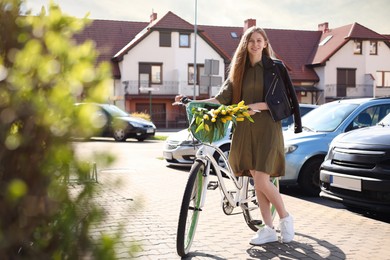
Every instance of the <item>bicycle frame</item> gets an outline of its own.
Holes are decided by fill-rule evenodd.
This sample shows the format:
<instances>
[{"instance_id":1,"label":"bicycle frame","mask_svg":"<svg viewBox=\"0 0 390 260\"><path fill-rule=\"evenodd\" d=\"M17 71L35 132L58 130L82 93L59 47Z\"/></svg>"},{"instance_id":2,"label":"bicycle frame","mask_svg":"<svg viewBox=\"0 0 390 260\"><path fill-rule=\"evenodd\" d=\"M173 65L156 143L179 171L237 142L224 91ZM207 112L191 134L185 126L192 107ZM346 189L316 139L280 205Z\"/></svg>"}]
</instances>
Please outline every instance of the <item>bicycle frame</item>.
<instances>
[{"instance_id":1,"label":"bicycle frame","mask_svg":"<svg viewBox=\"0 0 390 260\"><path fill-rule=\"evenodd\" d=\"M243 187L247 187L249 179L248 177L242 177L236 178L224 153L219 148L212 145L204 144L201 148L199 148L196 154L196 160L200 160L207 166L205 173L208 176L205 176L205 184L207 186L210 169L212 165L218 179L220 189L226 199L233 208L240 206L253 198L249 198L244 200L241 198L245 198L244 193ZM207 146L216 151L221 157L225 164L227 169L221 167L212 155L212 153L205 151ZM225 184L223 173L234 183L235 187L235 195L230 194ZM205 201L202 201L201 206L203 207ZM207 192L207 188L202 191ZM206 196L201 196L204 198Z\"/></svg>"}]
</instances>

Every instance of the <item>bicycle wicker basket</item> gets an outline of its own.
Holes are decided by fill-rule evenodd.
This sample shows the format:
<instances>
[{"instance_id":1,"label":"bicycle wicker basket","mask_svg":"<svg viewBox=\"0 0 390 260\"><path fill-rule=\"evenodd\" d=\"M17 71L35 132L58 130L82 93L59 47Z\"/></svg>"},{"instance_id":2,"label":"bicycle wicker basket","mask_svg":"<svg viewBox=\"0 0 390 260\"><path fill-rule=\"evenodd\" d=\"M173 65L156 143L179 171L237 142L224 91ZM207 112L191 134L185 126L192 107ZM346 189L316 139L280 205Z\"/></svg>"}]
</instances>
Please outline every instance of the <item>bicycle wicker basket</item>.
<instances>
[{"instance_id":1,"label":"bicycle wicker basket","mask_svg":"<svg viewBox=\"0 0 390 260\"><path fill-rule=\"evenodd\" d=\"M195 118L193 114L193 108L204 108L208 110L215 109L216 109L221 105L217 104L204 102L192 102L187 105L186 110L187 116L189 123L189 129L193 136L198 140L202 142L214 142L220 140L225 136L228 129L229 123L229 122L222 124L217 127L211 128L213 129L209 131L213 131L212 140L210 140L210 132L203 129L197 132L196 133L196 129L199 127L197 126Z\"/></svg>"}]
</instances>

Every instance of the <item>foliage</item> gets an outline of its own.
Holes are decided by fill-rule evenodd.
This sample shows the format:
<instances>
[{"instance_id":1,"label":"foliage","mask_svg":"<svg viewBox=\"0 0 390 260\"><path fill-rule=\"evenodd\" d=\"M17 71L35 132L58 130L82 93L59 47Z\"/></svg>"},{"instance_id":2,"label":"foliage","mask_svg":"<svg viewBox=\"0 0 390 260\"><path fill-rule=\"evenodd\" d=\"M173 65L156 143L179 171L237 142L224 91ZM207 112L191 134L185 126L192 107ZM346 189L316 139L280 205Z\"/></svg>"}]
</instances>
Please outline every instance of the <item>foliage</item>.
<instances>
[{"instance_id":1,"label":"foliage","mask_svg":"<svg viewBox=\"0 0 390 260\"><path fill-rule=\"evenodd\" d=\"M148 121L151 121L151 117L150 114L145 113L141 112L135 112L130 114L132 115L130 116L138 117L144 119Z\"/></svg>"},{"instance_id":2,"label":"foliage","mask_svg":"<svg viewBox=\"0 0 390 260\"><path fill-rule=\"evenodd\" d=\"M80 180L89 174L88 162L77 159L69 138L73 132L92 128L87 110L75 113L73 106L82 96L86 101L100 103L104 101L104 95L110 79L110 68L108 64L95 65L97 55L93 43L88 41L77 46L71 37L78 32L88 23L87 18L79 19L63 15L58 5L51 3L47 14L44 10L37 16L19 16L21 0L0 0L0 206L0 259L78 259L87 256L96 259L113 259L115 255L113 249L117 237L108 237L104 235L93 239L89 233L92 223L99 223L104 217L103 211L92 200L96 191L96 185L89 183L82 185L77 193L72 193L66 181L72 173ZM105 161L110 162L113 158L105 157Z\"/></svg>"},{"instance_id":3,"label":"foliage","mask_svg":"<svg viewBox=\"0 0 390 260\"><path fill-rule=\"evenodd\" d=\"M217 109L210 108L194 106L190 109L193 116L192 122L190 127L193 131L193 134L202 140L211 143L214 141L218 140L225 136L228 124L231 120L235 124L238 122L244 121L246 119L253 123L253 120L248 112L248 107L244 103L244 101L242 101L237 104L227 106L225 105L220 105Z\"/></svg>"}]
</instances>

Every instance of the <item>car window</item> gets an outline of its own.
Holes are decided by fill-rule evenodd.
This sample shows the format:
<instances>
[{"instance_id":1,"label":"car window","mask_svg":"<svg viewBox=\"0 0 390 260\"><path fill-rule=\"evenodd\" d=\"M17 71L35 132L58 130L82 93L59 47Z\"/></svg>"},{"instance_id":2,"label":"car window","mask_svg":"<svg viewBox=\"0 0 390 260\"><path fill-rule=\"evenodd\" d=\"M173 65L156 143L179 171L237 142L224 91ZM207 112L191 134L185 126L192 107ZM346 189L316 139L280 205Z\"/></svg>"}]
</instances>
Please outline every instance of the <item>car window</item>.
<instances>
[{"instance_id":1,"label":"car window","mask_svg":"<svg viewBox=\"0 0 390 260\"><path fill-rule=\"evenodd\" d=\"M358 104L348 103L344 103L332 102L320 106L309 113L302 117L302 126L307 129L314 131L325 132L330 132L335 130L358 106Z\"/></svg>"},{"instance_id":2,"label":"car window","mask_svg":"<svg viewBox=\"0 0 390 260\"><path fill-rule=\"evenodd\" d=\"M388 112L390 108L390 105L376 105L378 106L373 106L366 109L359 113L354 119L351 124L347 127L346 131L351 131L349 130L357 129L370 126L375 125L383 118L383 114Z\"/></svg>"},{"instance_id":3,"label":"car window","mask_svg":"<svg viewBox=\"0 0 390 260\"><path fill-rule=\"evenodd\" d=\"M315 108L316 107L304 107L300 106L300 114L301 118L303 116ZM282 121L282 126L285 127L286 127L293 123L293 116L289 116L289 117L282 120L281 123Z\"/></svg>"},{"instance_id":4,"label":"car window","mask_svg":"<svg viewBox=\"0 0 390 260\"><path fill-rule=\"evenodd\" d=\"M129 116L128 113L127 113L116 106L112 105L106 105L108 106L104 106L104 108L111 116L116 117L125 117Z\"/></svg>"}]
</instances>

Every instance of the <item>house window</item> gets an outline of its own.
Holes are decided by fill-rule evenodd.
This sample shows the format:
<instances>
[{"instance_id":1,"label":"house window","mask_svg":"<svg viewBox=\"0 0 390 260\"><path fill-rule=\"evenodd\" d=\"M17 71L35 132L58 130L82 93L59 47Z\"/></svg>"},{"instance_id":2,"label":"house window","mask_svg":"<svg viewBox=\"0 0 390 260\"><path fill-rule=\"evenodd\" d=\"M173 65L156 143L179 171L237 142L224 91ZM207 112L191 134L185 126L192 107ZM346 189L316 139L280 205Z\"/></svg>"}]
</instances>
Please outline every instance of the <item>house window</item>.
<instances>
[{"instance_id":1,"label":"house window","mask_svg":"<svg viewBox=\"0 0 390 260\"><path fill-rule=\"evenodd\" d=\"M190 35L188 34L184 34L180 33L179 36L179 47L190 47Z\"/></svg>"},{"instance_id":2,"label":"house window","mask_svg":"<svg viewBox=\"0 0 390 260\"><path fill-rule=\"evenodd\" d=\"M376 55L378 54L377 51L378 42L376 41L370 41L370 55Z\"/></svg>"},{"instance_id":3,"label":"house window","mask_svg":"<svg viewBox=\"0 0 390 260\"><path fill-rule=\"evenodd\" d=\"M354 43L354 54L362 54L362 41L360 40L355 40Z\"/></svg>"},{"instance_id":4,"label":"house window","mask_svg":"<svg viewBox=\"0 0 390 260\"><path fill-rule=\"evenodd\" d=\"M160 32L159 33L159 37L160 47L171 47L171 32L166 32L162 31Z\"/></svg>"},{"instance_id":5,"label":"house window","mask_svg":"<svg viewBox=\"0 0 390 260\"><path fill-rule=\"evenodd\" d=\"M338 68L337 71L337 97L346 97L347 91L347 87L356 87L356 69L351 68Z\"/></svg>"},{"instance_id":6,"label":"house window","mask_svg":"<svg viewBox=\"0 0 390 260\"><path fill-rule=\"evenodd\" d=\"M162 69L162 65L152 65L151 68L151 82L154 84L160 84L162 83L161 76Z\"/></svg>"},{"instance_id":7,"label":"house window","mask_svg":"<svg viewBox=\"0 0 390 260\"><path fill-rule=\"evenodd\" d=\"M188 83L189 85L194 84L194 66L193 64L189 64L188 67ZM202 75L204 75L204 65L202 64L197 64L197 74L196 76L197 80L196 85L199 85L200 81L201 74Z\"/></svg>"},{"instance_id":8,"label":"house window","mask_svg":"<svg viewBox=\"0 0 390 260\"><path fill-rule=\"evenodd\" d=\"M389 88L390 86L390 71L377 71L376 76L376 83L377 87L385 87Z\"/></svg>"},{"instance_id":9,"label":"house window","mask_svg":"<svg viewBox=\"0 0 390 260\"><path fill-rule=\"evenodd\" d=\"M148 79L149 80L146 80L152 84L162 84L162 64L158 63L140 63L139 66L139 74L142 75L142 79L145 81L147 77ZM140 78L141 80L141 75Z\"/></svg>"}]
</instances>

